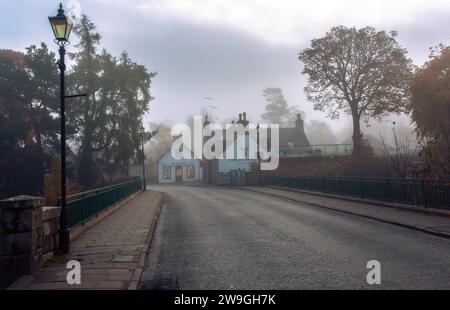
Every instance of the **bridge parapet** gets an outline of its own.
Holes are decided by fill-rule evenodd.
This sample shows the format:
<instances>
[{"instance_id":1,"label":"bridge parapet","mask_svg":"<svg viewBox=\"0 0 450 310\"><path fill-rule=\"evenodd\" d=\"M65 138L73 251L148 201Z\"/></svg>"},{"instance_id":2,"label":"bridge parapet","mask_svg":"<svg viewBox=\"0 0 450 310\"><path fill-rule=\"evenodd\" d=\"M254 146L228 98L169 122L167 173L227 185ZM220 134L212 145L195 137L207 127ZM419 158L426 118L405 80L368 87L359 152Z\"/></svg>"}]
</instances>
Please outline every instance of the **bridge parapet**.
<instances>
[{"instance_id":1,"label":"bridge parapet","mask_svg":"<svg viewBox=\"0 0 450 310\"><path fill-rule=\"evenodd\" d=\"M45 207L45 199L40 197L26 196L17 196L0 201L0 288L6 287L16 279L24 275L30 274L43 265L47 259L53 256L54 251L57 247L58 241L59 220L60 208L56 207Z\"/></svg>"}]
</instances>

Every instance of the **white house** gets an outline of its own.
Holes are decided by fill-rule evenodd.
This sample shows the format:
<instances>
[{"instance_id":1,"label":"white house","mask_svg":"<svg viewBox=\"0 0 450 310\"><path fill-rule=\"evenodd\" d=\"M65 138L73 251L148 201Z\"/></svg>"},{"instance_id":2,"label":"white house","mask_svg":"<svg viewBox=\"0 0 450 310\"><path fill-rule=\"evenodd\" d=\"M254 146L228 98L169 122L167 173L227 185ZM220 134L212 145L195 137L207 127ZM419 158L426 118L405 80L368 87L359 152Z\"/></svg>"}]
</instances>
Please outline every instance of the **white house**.
<instances>
[{"instance_id":1,"label":"white house","mask_svg":"<svg viewBox=\"0 0 450 310\"><path fill-rule=\"evenodd\" d=\"M178 160L174 158L171 153L171 148L158 160L158 182L161 184L180 183L184 183L197 182L203 180L203 170L200 164L200 160L194 159L182 159Z\"/></svg>"}]
</instances>

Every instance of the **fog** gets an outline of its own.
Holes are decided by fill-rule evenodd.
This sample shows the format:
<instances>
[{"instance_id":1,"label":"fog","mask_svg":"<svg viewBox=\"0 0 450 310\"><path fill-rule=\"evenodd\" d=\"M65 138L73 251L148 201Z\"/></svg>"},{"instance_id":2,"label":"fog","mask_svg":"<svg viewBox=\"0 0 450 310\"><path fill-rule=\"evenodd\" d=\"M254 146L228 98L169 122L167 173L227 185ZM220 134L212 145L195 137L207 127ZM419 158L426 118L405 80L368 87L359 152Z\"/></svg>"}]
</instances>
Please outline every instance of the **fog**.
<instances>
[{"instance_id":1,"label":"fog","mask_svg":"<svg viewBox=\"0 0 450 310\"><path fill-rule=\"evenodd\" d=\"M70 0L65 4L77 7L78 11L91 17L102 36L101 45L117 55L124 50L128 51L131 58L145 65L149 70L159 72L152 84L152 94L155 98L146 119L146 123L155 122L177 123L186 121L189 115L197 114L209 108L220 123L237 118L238 113L246 111L250 120L259 121L264 110L265 102L261 92L267 87L281 87L289 106L296 106L304 113L306 123L315 120L326 121L340 141L345 140L348 132L350 118L344 115L338 120L333 121L327 118L325 113L315 111L302 92L307 79L301 74L302 65L297 56L300 50L308 46L311 40L321 36L332 27L341 24L360 27L373 26L380 30L397 30L399 43L407 49L415 64L419 66L425 62L429 53L428 48L441 42L448 43L449 39L450 1L332 1L234 1L122 0L107 1L103 0L78 1ZM45 41L52 47L51 34L46 17L55 11L55 1L24 1L2 1L1 37L0 46L21 50L29 44ZM22 28L9 32L14 12L23 8ZM375 133L368 126L364 131ZM393 123L390 118L384 125Z\"/></svg>"}]
</instances>

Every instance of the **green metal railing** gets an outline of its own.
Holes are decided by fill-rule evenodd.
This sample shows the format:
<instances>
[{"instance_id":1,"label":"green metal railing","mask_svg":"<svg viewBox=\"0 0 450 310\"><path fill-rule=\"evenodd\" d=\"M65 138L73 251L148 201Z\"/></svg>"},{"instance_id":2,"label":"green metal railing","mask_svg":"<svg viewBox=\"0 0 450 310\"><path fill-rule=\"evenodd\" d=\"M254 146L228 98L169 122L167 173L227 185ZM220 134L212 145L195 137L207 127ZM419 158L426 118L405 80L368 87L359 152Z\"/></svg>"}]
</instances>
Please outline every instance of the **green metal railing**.
<instances>
[{"instance_id":1,"label":"green metal railing","mask_svg":"<svg viewBox=\"0 0 450 310\"><path fill-rule=\"evenodd\" d=\"M330 144L326 145L314 145L300 146L289 148L283 147L285 148L280 148L279 153L281 158L298 157L311 157L334 156L347 156L351 154L353 149L352 144Z\"/></svg>"},{"instance_id":2,"label":"green metal railing","mask_svg":"<svg viewBox=\"0 0 450 310\"><path fill-rule=\"evenodd\" d=\"M96 189L68 196L67 199L67 204L69 220L69 227L74 228L83 224L90 219L98 215L99 213L112 206L123 199L141 190L142 186L141 179L135 179L124 183Z\"/></svg>"},{"instance_id":3,"label":"green metal railing","mask_svg":"<svg viewBox=\"0 0 450 310\"><path fill-rule=\"evenodd\" d=\"M450 181L434 181L398 179L353 178L351 177L290 177L270 176L264 176L264 184L269 185L309 190L345 196L351 196L364 199L370 199L391 202L401 203L429 208L434 208L450 210Z\"/></svg>"}]
</instances>

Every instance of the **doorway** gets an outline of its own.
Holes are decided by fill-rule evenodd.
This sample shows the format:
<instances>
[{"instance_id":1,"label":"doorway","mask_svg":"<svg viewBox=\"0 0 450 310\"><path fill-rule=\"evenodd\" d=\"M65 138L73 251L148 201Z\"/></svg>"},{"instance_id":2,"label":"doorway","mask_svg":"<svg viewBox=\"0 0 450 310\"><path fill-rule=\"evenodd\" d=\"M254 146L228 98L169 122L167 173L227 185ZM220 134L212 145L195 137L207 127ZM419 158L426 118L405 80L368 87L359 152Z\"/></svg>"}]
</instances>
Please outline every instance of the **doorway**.
<instances>
[{"instance_id":1,"label":"doorway","mask_svg":"<svg viewBox=\"0 0 450 310\"><path fill-rule=\"evenodd\" d=\"M182 183L183 179L183 172L182 167L176 167L176 183Z\"/></svg>"}]
</instances>

